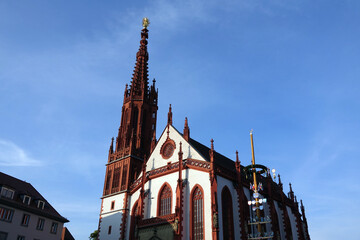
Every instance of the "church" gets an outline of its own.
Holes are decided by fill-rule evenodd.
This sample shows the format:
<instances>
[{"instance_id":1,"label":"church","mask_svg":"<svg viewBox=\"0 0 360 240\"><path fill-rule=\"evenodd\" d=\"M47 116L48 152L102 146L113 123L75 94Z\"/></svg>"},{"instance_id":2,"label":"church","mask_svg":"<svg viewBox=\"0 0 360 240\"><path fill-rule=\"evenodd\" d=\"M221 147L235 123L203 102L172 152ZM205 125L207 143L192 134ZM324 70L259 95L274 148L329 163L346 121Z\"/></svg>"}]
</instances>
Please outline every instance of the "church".
<instances>
[{"instance_id":1,"label":"church","mask_svg":"<svg viewBox=\"0 0 360 240\"><path fill-rule=\"evenodd\" d=\"M154 81L149 84L148 69L148 21L145 17L141 34L140 47L136 55L135 67L131 83L125 87L120 125L116 139L112 138L108 155L99 222L99 240L168 240L175 239L208 240L255 239L310 240L304 206L300 201L300 208L290 184L290 191L287 195L283 191L283 186L279 175L276 183L269 170L260 172L252 172L259 184L254 191L254 181L246 172L247 168L240 164L237 152L235 162L215 151L213 139L209 143L209 147L191 138L188 122L185 118L184 129L178 130L172 124L172 110L170 105L167 118L167 125L162 127L162 131L159 137L156 136L156 124L158 105L158 92ZM256 168L254 163L250 169Z\"/></svg>"}]
</instances>

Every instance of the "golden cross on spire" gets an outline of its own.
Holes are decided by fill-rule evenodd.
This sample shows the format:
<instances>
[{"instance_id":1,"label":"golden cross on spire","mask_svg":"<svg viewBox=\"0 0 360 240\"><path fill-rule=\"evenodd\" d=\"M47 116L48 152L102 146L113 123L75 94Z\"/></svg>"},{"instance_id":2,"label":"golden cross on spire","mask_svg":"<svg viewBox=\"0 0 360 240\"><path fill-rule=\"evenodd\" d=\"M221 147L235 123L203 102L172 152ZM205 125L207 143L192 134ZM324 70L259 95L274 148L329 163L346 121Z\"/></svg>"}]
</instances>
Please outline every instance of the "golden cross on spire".
<instances>
[{"instance_id":1,"label":"golden cross on spire","mask_svg":"<svg viewBox=\"0 0 360 240\"><path fill-rule=\"evenodd\" d=\"M142 24L145 29L146 28L148 27L150 23L149 19L145 17L144 19L143 17Z\"/></svg>"}]
</instances>

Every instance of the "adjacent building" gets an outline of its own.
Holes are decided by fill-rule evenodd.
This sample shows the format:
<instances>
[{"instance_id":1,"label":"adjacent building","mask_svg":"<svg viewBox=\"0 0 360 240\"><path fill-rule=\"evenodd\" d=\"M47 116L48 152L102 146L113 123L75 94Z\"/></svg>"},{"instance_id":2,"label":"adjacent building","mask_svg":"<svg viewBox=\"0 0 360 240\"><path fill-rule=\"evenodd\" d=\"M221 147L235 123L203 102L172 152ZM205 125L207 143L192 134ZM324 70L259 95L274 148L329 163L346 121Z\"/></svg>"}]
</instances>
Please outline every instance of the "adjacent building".
<instances>
[{"instance_id":1,"label":"adjacent building","mask_svg":"<svg viewBox=\"0 0 360 240\"><path fill-rule=\"evenodd\" d=\"M310 240L304 206L301 201L300 210L292 188L288 195L284 195L282 181L275 182L269 174L259 175L258 179L262 187L259 194L268 201L264 205L263 214L270 217L264 220L263 230L269 233L267 238L258 238L253 210L248 204L252 202L251 180L247 178L236 152L233 160L224 156L216 151L212 139L208 147L191 138L188 120L185 119L183 131L179 131L173 125L173 116L171 105L167 116L167 125L163 127L160 137L156 139L156 124L158 104L158 91L155 86L155 79L149 87L148 68L148 31L146 23L141 32L140 48L136 55L136 62L131 84L125 88L120 125L116 139L113 138L110 145L106 169L99 224L99 240L137 239L154 240L184 239L199 240L206 239L210 240L253 239Z\"/></svg>"},{"instance_id":2,"label":"adjacent building","mask_svg":"<svg viewBox=\"0 0 360 240\"><path fill-rule=\"evenodd\" d=\"M62 238L63 224L69 221L60 215L50 204L31 184L8 175L4 173L0 172L0 240L59 240Z\"/></svg>"}]
</instances>

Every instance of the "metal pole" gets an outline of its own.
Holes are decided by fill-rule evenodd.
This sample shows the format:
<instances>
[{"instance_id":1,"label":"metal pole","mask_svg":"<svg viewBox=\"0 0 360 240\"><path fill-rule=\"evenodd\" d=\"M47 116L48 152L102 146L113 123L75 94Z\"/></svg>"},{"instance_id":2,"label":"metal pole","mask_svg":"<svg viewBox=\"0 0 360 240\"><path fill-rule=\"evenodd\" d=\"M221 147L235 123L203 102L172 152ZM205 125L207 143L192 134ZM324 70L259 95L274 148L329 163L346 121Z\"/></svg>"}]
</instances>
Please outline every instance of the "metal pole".
<instances>
[{"instance_id":1,"label":"metal pole","mask_svg":"<svg viewBox=\"0 0 360 240\"><path fill-rule=\"evenodd\" d=\"M253 138L252 129L250 132L251 143L252 153L252 165L255 165L255 160L254 149ZM253 167L252 169L253 173L253 178L255 190L254 191L256 194L258 191L256 175L256 168ZM259 202L259 198L255 198L256 204L256 213L258 220L259 221L260 221L260 215ZM259 223L257 225L258 232L262 234L262 231L261 224Z\"/></svg>"}]
</instances>

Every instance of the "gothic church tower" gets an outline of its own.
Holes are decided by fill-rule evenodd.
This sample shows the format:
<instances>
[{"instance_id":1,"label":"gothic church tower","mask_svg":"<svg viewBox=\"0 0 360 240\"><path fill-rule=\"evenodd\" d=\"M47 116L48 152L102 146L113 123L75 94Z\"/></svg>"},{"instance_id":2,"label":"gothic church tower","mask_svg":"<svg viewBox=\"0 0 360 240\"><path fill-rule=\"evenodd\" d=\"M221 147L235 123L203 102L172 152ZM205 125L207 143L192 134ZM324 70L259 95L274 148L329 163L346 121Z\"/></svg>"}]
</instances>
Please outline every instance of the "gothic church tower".
<instances>
[{"instance_id":1,"label":"gothic church tower","mask_svg":"<svg viewBox=\"0 0 360 240\"><path fill-rule=\"evenodd\" d=\"M120 124L114 147L114 139L112 139L109 151L106 175L103 194L104 196L122 191L127 190L135 178L140 174L144 158L150 154L151 150L152 141L155 141L158 93L155 87L155 78L152 85L149 88L148 69L148 63L149 55L147 49L148 30L145 24L141 34L140 47L136 55L136 63L130 87L126 84Z\"/></svg>"}]
</instances>

